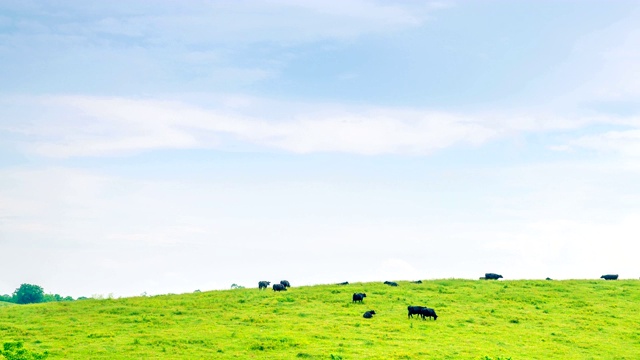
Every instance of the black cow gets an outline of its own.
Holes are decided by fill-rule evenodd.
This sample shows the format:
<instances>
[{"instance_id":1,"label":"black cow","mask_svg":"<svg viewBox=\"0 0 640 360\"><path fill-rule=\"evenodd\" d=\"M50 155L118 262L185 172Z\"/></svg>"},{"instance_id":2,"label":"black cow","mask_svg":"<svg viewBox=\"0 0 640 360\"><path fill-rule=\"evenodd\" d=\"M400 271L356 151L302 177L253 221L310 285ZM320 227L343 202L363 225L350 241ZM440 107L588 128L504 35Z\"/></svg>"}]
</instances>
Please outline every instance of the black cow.
<instances>
[{"instance_id":1,"label":"black cow","mask_svg":"<svg viewBox=\"0 0 640 360\"><path fill-rule=\"evenodd\" d=\"M289 281L285 280L281 280L280 283L282 285L286 287L290 287L290 285Z\"/></svg>"},{"instance_id":2,"label":"black cow","mask_svg":"<svg viewBox=\"0 0 640 360\"><path fill-rule=\"evenodd\" d=\"M600 278L607 280L617 280L618 278L618 274L608 274L606 275L602 275Z\"/></svg>"},{"instance_id":3,"label":"black cow","mask_svg":"<svg viewBox=\"0 0 640 360\"><path fill-rule=\"evenodd\" d=\"M418 284L422 284L422 281L420 280L416 280L418 281L413 281L413 283Z\"/></svg>"},{"instance_id":4,"label":"black cow","mask_svg":"<svg viewBox=\"0 0 640 360\"><path fill-rule=\"evenodd\" d=\"M364 318L371 318L377 313L373 310L368 310L370 311L365 312L363 315Z\"/></svg>"},{"instance_id":5,"label":"black cow","mask_svg":"<svg viewBox=\"0 0 640 360\"><path fill-rule=\"evenodd\" d=\"M415 315L420 315L421 306L408 306L408 318L412 318L414 314Z\"/></svg>"},{"instance_id":6,"label":"black cow","mask_svg":"<svg viewBox=\"0 0 640 360\"><path fill-rule=\"evenodd\" d=\"M287 289L284 285L280 284L273 284L273 291L287 291Z\"/></svg>"},{"instance_id":7,"label":"black cow","mask_svg":"<svg viewBox=\"0 0 640 360\"><path fill-rule=\"evenodd\" d=\"M270 281L259 281L259 288L260 290L265 289L270 285Z\"/></svg>"},{"instance_id":8,"label":"black cow","mask_svg":"<svg viewBox=\"0 0 640 360\"><path fill-rule=\"evenodd\" d=\"M384 284L386 284L390 286L397 286L399 285L395 282L385 281Z\"/></svg>"},{"instance_id":9,"label":"black cow","mask_svg":"<svg viewBox=\"0 0 640 360\"><path fill-rule=\"evenodd\" d=\"M430 308L423 307L420 315L421 315L424 321L426 319L426 317L430 317L434 319L432 320L437 320L437 316L434 309Z\"/></svg>"},{"instance_id":10,"label":"black cow","mask_svg":"<svg viewBox=\"0 0 640 360\"><path fill-rule=\"evenodd\" d=\"M365 296L367 295L364 293L354 293L352 299L353 299L352 302L356 302L358 301L362 303Z\"/></svg>"},{"instance_id":11,"label":"black cow","mask_svg":"<svg viewBox=\"0 0 640 360\"><path fill-rule=\"evenodd\" d=\"M345 282L335 284L338 285L349 285L349 282L345 281Z\"/></svg>"},{"instance_id":12,"label":"black cow","mask_svg":"<svg viewBox=\"0 0 640 360\"><path fill-rule=\"evenodd\" d=\"M503 276L498 274L492 273L486 273L485 275L485 279L488 280L498 280L499 278L503 278Z\"/></svg>"}]
</instances>

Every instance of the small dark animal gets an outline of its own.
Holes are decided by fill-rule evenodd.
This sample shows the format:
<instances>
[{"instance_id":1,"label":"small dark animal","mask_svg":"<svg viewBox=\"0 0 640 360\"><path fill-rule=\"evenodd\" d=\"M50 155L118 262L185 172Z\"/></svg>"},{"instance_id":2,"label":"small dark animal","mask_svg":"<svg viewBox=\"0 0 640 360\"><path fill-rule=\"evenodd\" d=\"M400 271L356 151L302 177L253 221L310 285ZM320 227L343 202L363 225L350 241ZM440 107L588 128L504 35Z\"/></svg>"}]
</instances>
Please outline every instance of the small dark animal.
<instances>
[{"instance_id":1,"label":"small dark animal","mask_svg":"<svg viewBox=\"0 0 640 360\"><path fill-rule=\"evenodd\" d=\"M390 286L397 286L399 285L395 282L385 281L384 284L386 284Z\"/></svg>"},{"instance_id":2,"label":"small dark animal","mask_svg":"<svg viewBox=\"0 0 640 360\"><path fill-rule=\"evenodd\" d=\"M422 281L420 280L416 280L418 281L413 281L413 283L418 284L422 284Z\"/></svg>"},{"instance_id":3,"label":"small dark animal","mask_svg":"<svg viewBox=\"0 0 640 360\"><path fill-rule=\"evenodd\" d=\"M420 315L420 312L422 308L421 306L408 306L408 318L412 318L414 314L415 315Z\"/></svg>"},{"instance_id":4,"label":"small dark animal","mask_svg":"<svg viewBox=\"0 0 640 360\"><path fill-rule=\"evenodd\" d=\"M553 280L551 278L547 277L546 280Z\"/></svg>"},{"instance_id":5,"label":"small dark animal","mask_svg":"<svg viewBox=\"0 0 640 360\"><path fill-rule=\"evenodd\" d=\"M365 312L363 315L364 318L371 318L377 313L373 310L368 310L370 311Z\"/></svg>"},{"instance_id":6,"label":"small dark animal","mask_svg":"<svg viewBox=\"0 0 640 360\"><path fill-rule=\"evenodd\" d=\"M335 284L338 285L347 285L350 283L346 281L344 282Z\"/></svg>"},{"instance_id":7,"label":"small dark animal","mask_svg":"<svg viewBox=\"0 0 640 360\"><path fill-rule=\"evenodd\" d=\"M498 274L492 273L486 273L485 275L485 279L488 280L498 280L499 278L503 278L503 276Z\"/></svg>"},{"instance_id":8,"label":"small dark animal","mask_svg":"<svg viewBox=\"0 0 640 360\"><path fill-rule=\"evenodd\" d=\"M430 308L423 307L420 314L425 321L426 317L431 317L434 319L432 320L437 320L437 316L434 309Z\"/></svg>"},{"instance_id":9,"label":"small dark animal","mask_svg":"<svg viewBox=\"0 0 640 360\"><path fill-rule=\"evenodd\" d=\"M280 283L282 285L286 287L290 287L290 285L289 281L285 280L281 280Z\"/></svg>"},{"instance_id":10,"label":"small dark animal","mask_svg":"<svg viewBox=\"0 0 640 360\"><path fill-rule=\"evenodd\" d=\"M287 291L287 289L284 285L280 284L273 284L273 291Z\"/></svg>"},{"instance_id":11,"label":"small dark animal","mask_svg":"<svg viewBox=\"0 0 640 360\"><path fill-rule=\"evenodd\" d=\"M259 281L259 290L265 289L270 285L270 281Z\"/></svg>"},{"instance_id":12,"label":"small dark animal","mask_svg":"<svg viewBox=\"0 0 640 360\"><path fill-rule=\"evenodd\" d=\"M354 293L352 299L353 299L352 302L356 302L358 301L362 303L365 296L367 295L364 293Z\"/></svg>"},{"instance_id":13,"label":"small dark animal","mask_svg":"<svg viewBox=\"0 0 640 360\"><path fill-rule=\"evenodd\" d=\"M607 280L617 280L618 278L618 274L608 274L606 275L602 275L601 278Z\"/></svg>"}]
</instances>

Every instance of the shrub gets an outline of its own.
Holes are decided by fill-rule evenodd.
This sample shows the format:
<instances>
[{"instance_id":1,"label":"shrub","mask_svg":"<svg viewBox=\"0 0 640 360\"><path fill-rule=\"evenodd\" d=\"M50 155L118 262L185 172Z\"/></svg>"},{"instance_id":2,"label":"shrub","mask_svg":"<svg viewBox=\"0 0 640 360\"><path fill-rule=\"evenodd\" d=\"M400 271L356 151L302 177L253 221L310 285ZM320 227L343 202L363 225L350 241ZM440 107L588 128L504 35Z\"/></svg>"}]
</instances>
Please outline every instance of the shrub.
<instances>
[{"instance_id":1,"label":"shrub","mask_svg":"<svg viewBox=\"0 0 640 360\"><path fill-rule=\"evenodd\" d=\"M49 354L45 351L44 353L38 353L30 351L24 348L22 342L18 341L14 342L7 342L3 344L3 348L0 353L5 359L10 360L42 360L47 358Z\"/></svg>"}]
</instances>

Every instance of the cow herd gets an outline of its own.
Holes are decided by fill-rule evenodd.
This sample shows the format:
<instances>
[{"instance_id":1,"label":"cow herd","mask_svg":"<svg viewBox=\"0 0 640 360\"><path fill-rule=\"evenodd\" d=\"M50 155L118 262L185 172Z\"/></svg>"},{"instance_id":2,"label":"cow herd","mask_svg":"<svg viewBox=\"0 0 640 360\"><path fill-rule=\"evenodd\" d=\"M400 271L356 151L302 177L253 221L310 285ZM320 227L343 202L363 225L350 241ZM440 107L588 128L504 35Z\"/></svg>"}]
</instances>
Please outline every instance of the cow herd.
<instances>
[{"instance_id":1,"label":"cow herd","mask_svg":"<svg viewBox=\"0 0 640 360\"><path fill-rule=\"evenodd\" d=\"M408 306L408 319L413 318L413 315L419 315L424 321L427 318L431 318L436 321L438 317L434 309L422 306ZM274 283L272 286L273 291L286 291L291 286L288 280L282 280L278 283ZM352 303L363 303L364 298L368 296L364 293L353 293L352 298ZM481 280L497 280L504 277L502 275L494 273L485 273L485 277L480 277ZM610 280L618 280L618 274L607 274L600 277L601 279ZM267 289L271 283L270 281L259 281L258 286L260 290ZM364 312L363 317L369 319L373 317L376 313L374 310ZM397 282L385 281L384 284L394 287L398 286ZM349 285L349 282L344 282L338 283L335 285ZM421 280L411 282L417 284L422 284ZM546 278L546 280L553 280L550 278Z\"/></svg>"},{"instance_id":2,"label":"cow herd","mask_svg":"<svg viewBox=\"0 0 640 360\"><path fill-rule=\"evenodd\" d=\"M274 283L272 287L274 291L286 291L290 285L289 281L285 280L281 280L280 283L275 284ZM485 276L478 279L483 280L497 280L504 277L502 275L494 273L485 273ZM618 280L618 274L607 274L601 276L600 279L611 280ZM268 288L271 283L270 281L259 281L258 286L260 290ZM385 281L384 284L395 287L399 285L395 282L389 281ZM348 281L343 282L335 284L337 285L349 285ZM412 283L419 284L422 283L421 279L416 281L412 281ZM546 280L552 280L551 278L547 277Z\"/></svg>"},{"instance_id":3,"label":"cow herd","mask_svg":"<svg viewBox=\"0 0 640 360\"><path fill-rule=\"evenodd\" d=\"M430 317L434 319L432 320L437 320L437 316L434 309L421 306L408 306L408 318L412 318L414 316L412 315L417 315L421 316L423 320L427 317Z\"/></svg>"},{"instance_id":4,"label":"cow herd","mask_svg":"<svg viewBox=\"0 0 640 360\"><path fill-rule=\"evenodd\" d=\"M287 288L291 286L288 280L281 280L280 283L274 283L272 287L273 291L287 291ZM268 288L271 283L270 281L259 281L258 285L260 291L261 290Z\"/></svg>"},{"instance_id":5,"label":"cow herd","mask_svg":"<svg viewBox=\"0 0 640 360\"><path fill-rule=\"evenodd\" d=\"M438 316L436 314L434 309L421 306L408 306L408 318L411 318L415 315L419 315L424 320L428 317L432 318L436 320ZM286 291L290 284L288 280L282 280L278 283L274 283L272 287L273 291ZM364 293L353 293L352 298L352 303L363 303L364 298L368 295ZM258 286L259 290L267 289L271 283L270 281L259 281ZM374 309L364 312L363 317L369 319L373 317L376 313ZM395 287L399 285L395 282L385 281L384 284ZM335 285L348 285L350 282L343 282L342 283L338 283ZM421 280L411 282L417 284L422 284Z\"/></svg>"},{"instance_id":6,"label":"cow herd","mask_svg":"<svg viewBox=\"0 0 640 360\"><path fill-rule=\"evenodd\" d=\"M433 318L433 320L437 320L437 316L434 309L426 307L420 306L408 306L408 318L412 318L414 314L415 315L419 315L424 321L428 317ZM366 293L354 293L352 296L352 303L358 302L363 303L364 298L366 297ZM363 315L364 318L372 318L376 314L374 310L368 310ZM394 282L385 281L384 284L391 286L398 286L398 284ZM420 281L414 281L413 283L419 284L423 282Z\"/></svg>"},{"instance_id":7,"label":"cow herd","mask_svg":"<svg viewBox=\"0 0 640 360\"><path fill-rule=\"evenodd\" d=\"M494 273L486 273L484 277L481 277L478 279L483 280L497 280L504 277L502 275ZM618 278L618 274L606 274L608 275L603 275L599 278L609 280L617 280ZM551 278L547 277L546 280L552 280Z\"/></svg>"}]
</instances>

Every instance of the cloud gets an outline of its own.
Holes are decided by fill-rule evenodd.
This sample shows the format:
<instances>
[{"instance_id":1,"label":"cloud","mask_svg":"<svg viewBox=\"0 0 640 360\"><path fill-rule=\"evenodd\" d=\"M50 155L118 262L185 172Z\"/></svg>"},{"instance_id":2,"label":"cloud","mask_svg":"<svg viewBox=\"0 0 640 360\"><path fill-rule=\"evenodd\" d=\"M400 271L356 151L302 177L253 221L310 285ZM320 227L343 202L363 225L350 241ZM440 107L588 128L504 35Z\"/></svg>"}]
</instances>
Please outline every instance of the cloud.
<instances>
[{"instance_id":1,"label":"cloud","mask_svg":"<svg viewBox=\"0 0 640 360\"><path fill-rule=\"evenodd\" d=\"M568 114L521 110L490 111L469 113L440 111L431 109L347 105L327 103L298 103L244 96L219 96L202 94L189 99L177 100L69 95L65 96L9 97L2 99L0 133L11 139L10 146L17 146L26 151L46 157L62 158L102 156L119 156L147 151L173 149L211 149L227 151L282 151L300 154L317 153L345 153L367 155L392 154L421 156L452 147L475 147L502 139L536 133L563 134L556 139L549 137L547 146L550 150L567 152L587 149L630 156L640 156L640 117L593 114ZM579 134L596 129L608 128L613 130L587 135Z\"/></svg>"},{"instance_id":2,"label":"cloud","mask_svg":"<svg viewBox=\"0 0 640 360\"><path fill-rule=\"evenodd\" d=\"M590 149L601 152L611 152L634 157L640 156L640 129L636 129L620 131L609 131L598 134L580 137L569 142L571 147Z\"/></svg>"},{"instance_id":3,"label":"cloud","mask_svg":"<svg viewBox=\"0 0 640 360\"><path fill-rule=\"evenodd\" d=\"M243 42L250 43L263 41L285 43L294 43L327 39L344 39L371 33L382 33L419 25L425 21L430 13L443 7L429 4L393 3L357 0L336 2L318 1L308 1L302 2L280 0L276 1L208 2L193 3L188 6L177 6L174 2L159 1L152 4L140 3L124 7L118 4L104 3L91 8L78 3L58 4L54 7L46 3L23 5L17 3L8 5L15 13L21 13L26 20L16 24L24 33L41 35L46 33L90 39L113 43L117 36L123 37L121 44L133 43L153 45L163 44L230 43ZM67 16L58 16L62 11Z\"/></svg>"},{"instance_id":4,"label":"cloud","mask_svg":"<svg viewBox=\"0 0 640 360\"><path fill-rule=\"evenodd\" d=\"M23 135L29 151L48 157L107 156L159 149L239 149L256 147L298 153L333 152L371 155L380 154L422 155L453 146L477 146L493 140L520 133L575 129L591 122L606 121L598 118L581 118L515 113L507 114L491 113L469 114L420 109L345 106L332 104L285 103L259 99L226 97L213 100L213 106L205 107L177 101L112 97L70 96L46 96L12 101L4 99L3 104L8 104L4 131Z\"/></svg>"},{"instance_id":5,"label":"cloud","mask_svg":"<svg viewBox=\"0 0 640 360\"><path fill-rule=\"evenodd\" d=\"M593 36L588 39L608 44L604 49L600 49L599 57L600 65L590 77L585 91L591 99L601 101L638 101L640 97L640 27L637 22L640 17L640 11L636 11L635 16L631 16L625 21L615 25L598 36Z\"/></svg>"},{"instance_id":6,"label":"cloud","mask_svg":"<svg viewBox=\"0 0 640 360\"><path fill-rule=\"evenodd\" d=\"M304 283L464 277L476 278L488 271L502 272L506 278L595 278L607 272L616 272L625 278L638 276L635 255L639 249L633 238L638 221L638 168L632 172L607 164L517 165L483 172L464 168L460 180L443 185L432 173L416 179L414 169L404 168L387 179L384 165L377 174L367 173L352 181L317 179L314 174L291 180L299 170L296 166L278 174L277 181L267 180L262 167L220 173L219 166L183 172L170 166L163 166L160 174L152 164L142 164L138 173L99 174L110 171L95 161L95 166L81 169L32 166L0 170L0 244L14 255L5 266L16 266L26 256L44 265L56 259L56 273L35 267L13 275L12 281L31 281L60 292L64 282L73 296L120 291L135 295L143 291L156 293L211 288L227 288L232 282L255 286L256 278L283 279ZM167 264L190 283L167 278ZM151 281L158 281L158 286L148 287Z\"/></svg>"},{"instance_id":7,"label":"cloud","mask_svg":"<svg viewBox=\"0 0 640 360\"><path fill-rule=\"evenodd\" d=\"M0 21L10 27L10 31L0 33L0 51L4 56L0 74L8 91L25 88L58 91L62 88L80 92L121 93L150 93L160 91L201 90L222 89L233 91L247 84L261 82L280 75L292 61L305 54L307 45L320 43L331 48L343 46L359 38L370 35L388 35L422 25L439 7L420 3L400 3L388 4L384 2L354 0L336 3L319 1L299 2L288 1L194 2L186 6L171 1L141 2L133 4L106 3L89 6L75 2L10 2L0 4L0 14L4 8L12 17Z\"/></svg>"},{"instance_id":8,"label":"cloud","mask_svg":"<svg viewBox=\"0 0 640 360\"><path fill-rule=\"evenodd\" d=\"M405 260L396 258L391 258L382 262L376 272L375 278L370 281L379 280L413 280L420 279L425 276L421 271Z\"/></svg>"},{"instance_id":9,"label":"cloud","mask_svg":"<svg viewBox=\"0 0 640 360\"><path fill-rule=\"evenodd\" d=\"M548 276L555 278L596 278L605 273L621 273L623 277L636 276L636 270L633 265L633 259L640 247L634 239L635 230L640 217L638 213L629 213L622 217L609 221L590 222L559 219L549 219L524 223L518 231L490 234L484 234L484 238L495 240L487 242L487 248L502 252L505 258L518 259L518 266L510 266L513 272L509 278L526 278L537 272L541 278Z\"/></svg>"},{"instance_id":10,"label":"cloud","mask_svg":"<svg viewBox=\"0 0 640 360\"><path fill-rule=\"evenodd\" d=\"M630 11L616 21L584 34L577 38L563 62L556 64L547 78L536 79L540 84L540 91L548 95L548 102L557 106L563 107L572 106L585 109L592 109L600 107L604 104L610 104L610 109L615 109L619 104L638 103L640 96L640 25L640 10L637 6L635 10Z\"/></svg>"}]
</instances>

